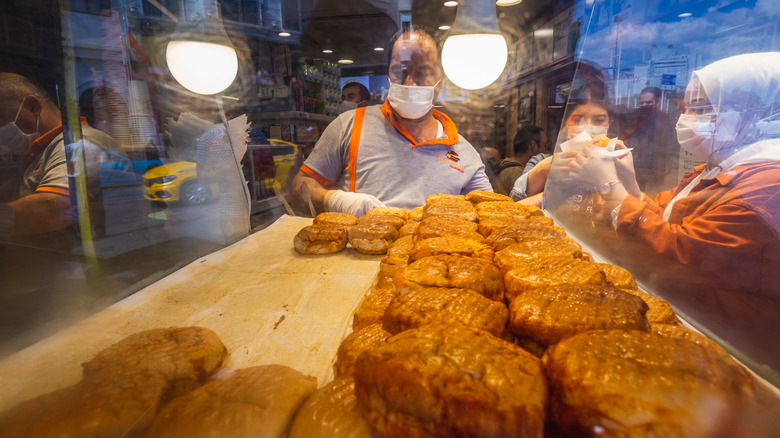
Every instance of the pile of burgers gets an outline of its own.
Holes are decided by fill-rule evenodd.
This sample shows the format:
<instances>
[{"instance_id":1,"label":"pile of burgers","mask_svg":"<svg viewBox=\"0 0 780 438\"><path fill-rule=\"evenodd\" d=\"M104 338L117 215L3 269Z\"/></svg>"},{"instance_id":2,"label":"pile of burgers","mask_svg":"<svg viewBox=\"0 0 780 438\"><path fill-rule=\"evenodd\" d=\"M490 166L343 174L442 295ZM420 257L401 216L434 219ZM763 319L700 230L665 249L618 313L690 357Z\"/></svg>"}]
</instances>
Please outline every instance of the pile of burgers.
<instances>
[{"instance_id":1,"label":"pile of burgers","mask_svg":"<svg viewBox=\"0 0 780 438\"><path fill-rule=\"evenodd\" d=\"M93 359L83 364L82 378L75 384L28 400L0 413L0 437L269 437L312 438L337 437L720 437L751 436L743 429L742 414L754 404L755 383L751 375L713 341L683 326L667 302L639 291L631 274L618 266L597 263L537 208L520 205L493 193L473 192L465 196L433 195L422 207L409 211L391 208L376 209L360 219L341 214L323 214L294 238L298 252L322 254L344 250L347 244L361 252L387 254L380 264L377 281L354 314L352 330L337 350L333 380L318 388L316 379L284 365L265 365L233 370L221 367L228 351L215 332L205 327L166 327L137 332L98 353Z\"/></svg>"},{"instance_id":2,"label":"pile of burgers","mask_svg":"<svg viewBox=\"0 0 780 438\"><path fill-rule=\"evenodd\" d=\"M339 213L324 213L295 237L295 249L303 253L329 253L343 250L348 244L357 251L382 255L377 282L354 314L353 332L341 343L334 366L335 379L311 395L298 412L290 432L290 437L363 436L407 437L654 436L705 437L739 435L742 412L750 406L755 384L751 375L713 341L683 326L668 303L638 290L632 274L618 266L596 262L539 208L521 205L502 195L477 191L464 196L432 195L424 205L410 211L387 207L374 209L361 218Z\"/></svg>"}]
</instances>

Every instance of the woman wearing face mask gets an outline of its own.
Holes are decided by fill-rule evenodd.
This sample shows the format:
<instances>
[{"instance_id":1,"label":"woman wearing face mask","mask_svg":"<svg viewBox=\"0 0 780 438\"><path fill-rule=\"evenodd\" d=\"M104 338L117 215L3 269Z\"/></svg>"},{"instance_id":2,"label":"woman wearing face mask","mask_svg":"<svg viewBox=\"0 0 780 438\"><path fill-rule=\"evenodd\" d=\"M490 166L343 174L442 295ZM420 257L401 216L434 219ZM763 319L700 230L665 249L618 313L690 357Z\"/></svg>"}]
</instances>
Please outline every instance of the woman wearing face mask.
<instances>
[{"instance_id":1,"label":"woman wearing face mask","mask_svg":"<svg viewBox=\"0 0 780 438\"><path fill-rule=\"evenodd\" d=\"M479 154L458 132L452 120L432 107L443 84L443 71L441 67L437 42L432 32L414 26L410 31L399 33L390 43L388 76L390 87L385 103L343 113L328 126L293 181L291 193L293 204L299 211L311 213L306 197L308 192L315 212L332 211L362 215L369 209L386 205L410 209L424 204L427 196L437 193L464 194L474 190L493 191Z\"/></svg>"},{"instance_id":2,"label":"woman wearing face mask","mask_svg":"<svg viewBox=\"0 0 780 438\"><path fill-rule=\"evenodd\" d=\"M597 189L604 201L599 212L611 225L617 236L610 251L625 248L623 262L653 283L653 288L669 296L682 310L749 355L780 370L780 351L777 341L767 339L766 335L780 331L780 152L780 139L761 132L756 125L759 120L780 108L780 52L741 55L721 60L694 72L685 93L685 107L675 129L682 149L706 159L706 163L685 175L675 189L658 194L654 200L633 189L633 168L630 154L610 162L599 159L592 149L559 154L550 172L574 182L586 183ZM604 242L604 235L593 240Z\"/></svg>"},{"instance_id":3,"label":"woman wearing face mask","mask_svg":"<svg viewBox=\"0 0 780 438\"><path fill-rule=\"evenodd\" d=\"M582 132L588 132L593 139L597 139L602 137L606 137L609 127L610 116L605 106L596 101L586 101L576 106L566 120L566 128L565 135L567 140L571 140Z\"/></svg>"},{"instance_id":4,"label":"woman wearing face mask","mask_svg":"<svg viewBox=\"0 0 780 438\"><path fill-rule=\"evenodd\" d=\"M583 132L587 132L594 140L600 139L608 136L610 116L605 105L595 100L589 100L577 103L566 117L565 128L559 136L559 142L571 140ZM552 156L547 156L540 161L531 160L515 183L510 195L513 199L528 204L540 206L542 193L544 189L552 161ZM622 141L617 141L616 150L626 148Z\"/></svg>"}]
</instances>

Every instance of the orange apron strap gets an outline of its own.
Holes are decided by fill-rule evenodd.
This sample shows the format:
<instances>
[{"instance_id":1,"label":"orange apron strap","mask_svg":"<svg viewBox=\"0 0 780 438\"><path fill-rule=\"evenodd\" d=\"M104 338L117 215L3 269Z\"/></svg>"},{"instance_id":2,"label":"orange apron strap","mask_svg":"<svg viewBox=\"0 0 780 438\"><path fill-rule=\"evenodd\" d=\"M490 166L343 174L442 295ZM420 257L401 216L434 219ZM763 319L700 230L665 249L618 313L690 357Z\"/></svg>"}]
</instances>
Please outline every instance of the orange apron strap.
<instances>
[{"instance_id":1,"label":"orange apron strap","mask_svg":"<svg viewBox=\"0 0 780 438\"><path fill-rule=\"evenodd\" d=\"M349 192L355 192L356 178L356 168L357 154L361 133L365 110L365 107L361 107L356 110L349 145L349 153L348 172L350 181L349 184Z\"/></svg>"}]
</instances>

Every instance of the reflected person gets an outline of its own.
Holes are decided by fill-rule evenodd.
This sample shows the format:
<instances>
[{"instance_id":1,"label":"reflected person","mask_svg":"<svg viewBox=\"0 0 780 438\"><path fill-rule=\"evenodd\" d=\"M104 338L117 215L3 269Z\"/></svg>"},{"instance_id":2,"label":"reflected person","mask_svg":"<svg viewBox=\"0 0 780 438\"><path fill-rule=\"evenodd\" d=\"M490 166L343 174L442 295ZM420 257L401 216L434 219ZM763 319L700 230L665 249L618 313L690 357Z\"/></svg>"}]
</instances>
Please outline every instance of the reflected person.
<instances>
[{"instance_id":1,"label":"reflected person","mask_svg":"<svg viewBox=\"0 0 780 438\"><path fill-rule=\"evenodd\" d=\"M8 204L0 204L0 238L31 241L40 238L46 246L68 249L69 233L61 231L68 229L75 221L71 208L71 189L68 178L67 155L83 151L84 167L88 200L93 216L93 229L99 232L104 229L101 212L101 191L99 178L101 155L104 151L121 153L121 148L109 135L90 127L82 118L81 129L83 140L78 148L65 143L60 109L40 86L24 76L8 72L0 74L0 122L2 129L0 136L0 158L9 174L0 184L0 201Z\"/></svg>"},{"instance_id":2,"label":"reflected person","mask_svg":"<svg viewBox=\"0 0 780 438\"><path fill-rule=\"evenodd\" d=\"M193 93L174 83L159 84L159 92L164 98L160 113L166 116L166 140L169 144L168 154L173 161L194 162L197 178L184 182L179 189L179 197L183 204L168 210L168 226L172 228L181 226L185 223L199 223L199 237L221 243L230 242L246 236L249 231L250 205L248 189L239 161L245 152L249 138L246 116L239 116L224 122L218 101L211 97ZM196 207L212 201L217 204L206 208L180 208L185 206Z\"/></svg>"},{"instance_id":3,"label":"reflected person","mask_svg":"<svg viewBox=\"0 0 780 438\"><path fill-rule=\"evenodd\" d=\"M0 157L3 161L3 171L8 174L0 186L0 239L5 240L23 238L62 230L70 226L73 220L70 210L70 196L65 151L62 140L62 126L60 110L42 88L27 78L13 73L0 73Z\"/></svg>"},{"instance_id":4,"label":"reflected person","mask_svg":"<svg viewBox=\"0 0 780 438\"><path fill-rule=\"evenodd\" d=\"M601 160L592 149L559 154L551 170L556 176L602 188L598 215L614 230L612 241L604 239L610 235L596 236L594 242L605 241L619 254L621 262L637 272L687 313L741 350L776 369L780 368L780 347L775 340L767 340L766 335L780 330L780 186L780 138L760 132L755 123L780 104L780 52L770 52L735 56L718 61L694 72L685 93L684 110L676 125L676 132L681 148L707 161L686 174L675 189L660 193L653 199L627 186L634 186L632 156L628 154L613 160Z\"/></svg>"},{"instance_id":5,"label":"reflected person","mask_svg":"<svg viewBox=\"0 0 780 438\"><path fill-rule=\"evenodd\" d=\"M651 193L656 193L662 189L667 189L677 183L676 171L678 167L679 147L674 131L674 121L670 119L668 114L660 109L662 90L656 87L646 87L640 92L637 110L630 115L626 128L622 130L619 136L632 151L637 180L642 190Z\"/></svg>"}]
</instances>

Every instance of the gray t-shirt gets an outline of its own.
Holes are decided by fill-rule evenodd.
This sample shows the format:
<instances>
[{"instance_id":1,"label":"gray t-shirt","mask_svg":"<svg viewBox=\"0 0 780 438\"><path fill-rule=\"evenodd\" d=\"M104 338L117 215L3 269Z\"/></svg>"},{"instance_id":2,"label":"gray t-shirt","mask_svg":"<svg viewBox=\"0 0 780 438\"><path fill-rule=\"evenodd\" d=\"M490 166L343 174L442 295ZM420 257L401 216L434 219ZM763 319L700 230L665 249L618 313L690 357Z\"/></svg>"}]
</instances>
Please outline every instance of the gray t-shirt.
<instances>
[{"instance_id":1,"label":"gray t-shirt","mask_svg":"<svg viewBox=\"0 0 780 438\"><path fill-rule=\"evenodd\" d=\"M468 142L457 134L451 121L441 113L437 114L439 121L443 122L445 134L458 140L454 145L441 144L445 139L439 142L414 146L384 115L380 105L366 107L356 160L356 174L355 192L372 194L386 205L409 209L425 204L426 197L434 193L465 194L473 190L493 191L478 153ZM349 191L349 143L355 114L355 110L346 112L329 124L302 168L305 172L313 171L336 189Z\"/></svg>"},{"instance_id":2,"label":"gray t-shirt","mask_svg":"<svg viewBox=\"0 0 780 438\"><path fill-rule=\"evenodd\" d=\"M118 143L108 135L83 123L81 127L83 141L77 145L66 146L61 129L48 132L36 141L47 145L32 157L32 161L22 171L21 169L0 187L0 202L11 202L38 192L56 193L65 196L71 196L70 181L68 172L66 147L83 146L84 171L88 195L92 201L100 197L101 189L99 177L103 151L111 151L121 153L122 149ZM67 251L71 244L70 230L66 229L29 238L27 242ZM13 226L11 219L12 210L4 207L0 213L0 236L9 237ZM77 149L71 153L81 151Z\"/></svg>"},{"instance_id":3,"label":"gray t-shirt","mask_svg":"<svg viewBox=\"0 0 780 438\"><path fill-rule=\"evenodd\" d=\"M11 202L34 193L39 190L68 195L69 191L69 186L65 153L61 134L59 134L39 153L34 156L31 161L23 170L21 169L7 181L3 185L0 191L1 202Z\"/></svg>"}]
</instances>

